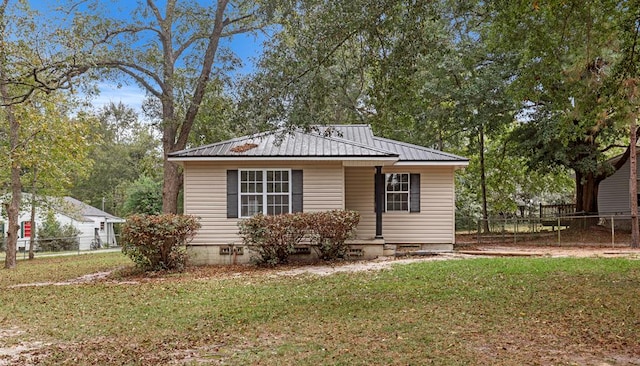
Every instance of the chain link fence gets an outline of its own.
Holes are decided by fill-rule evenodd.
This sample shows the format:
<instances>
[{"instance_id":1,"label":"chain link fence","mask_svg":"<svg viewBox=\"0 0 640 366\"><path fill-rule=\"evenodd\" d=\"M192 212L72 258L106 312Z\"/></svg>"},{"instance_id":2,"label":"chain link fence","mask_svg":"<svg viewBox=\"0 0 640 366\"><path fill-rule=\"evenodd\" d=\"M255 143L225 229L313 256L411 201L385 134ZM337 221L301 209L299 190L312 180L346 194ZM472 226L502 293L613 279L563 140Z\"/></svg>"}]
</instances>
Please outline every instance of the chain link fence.
<instances>
[{"instance_id":1,"label":"chain link fence","mask_svg":"<svg viewBox=\"0 0 640 366\"><path fill-rule=\"evenodd\" d=\"M34 238L33 247L37 257L50 254L67 253L71 254L74 253L80 254L82 252L101 249L118 248L119 239L119 235L115 235L114 243L109 243L94 236L80 236L66 237L44 238ZM17 249L18 257L28 257L31 238L19 238L17 242ZM7 237L2 237L0 244L0 251L4 254Z\"/></svg>"},{"instance_id":2,"label":"chain link fence","mask_svg":"<svg viewBox=\"0 0 640 366\"><path fill-rule=\"evenodd\" d=\"M596 246L627 247L631 246L631 215L601 215L568 215L544 218L536 217L493 217L486 220L473 218L460 218L456 220L456 226L457 242L462 245L467 244L515 244L538 245L576 246L587 245Z\"/></svg>"}]
</instances>

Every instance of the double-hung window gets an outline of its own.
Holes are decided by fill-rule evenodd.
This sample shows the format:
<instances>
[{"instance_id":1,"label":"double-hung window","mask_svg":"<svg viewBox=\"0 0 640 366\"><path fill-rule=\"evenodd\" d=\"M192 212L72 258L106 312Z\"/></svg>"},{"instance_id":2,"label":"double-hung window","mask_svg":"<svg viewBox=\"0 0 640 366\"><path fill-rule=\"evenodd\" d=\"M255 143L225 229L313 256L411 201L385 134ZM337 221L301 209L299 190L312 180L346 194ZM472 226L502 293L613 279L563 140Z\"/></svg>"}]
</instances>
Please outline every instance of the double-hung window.
<instances>
[{"instance_id":1,"label":"double-hung window","mask_svg":"<svg viewBox=\"0 0 640 366\"><path fill-rule=\"evenodd\" d=\"M259 213L267 215L271 215L287 213L291 213L291 170L286 170L263 169L265 170L240 170L239 189L239 195L240 217L249 217Z\"/></svg>"},{"instance_id":2,"label":"double-hung window","mask_svg":"<svg viewBox=\"0 0 640 366\"><path fill-rule=\"evenodd\" d=\"M410 207L410 175L407 173L392 173L385 175L385 190L386 210L387 212L394 211L408 212Z\"/></svg>"}]
</instances>

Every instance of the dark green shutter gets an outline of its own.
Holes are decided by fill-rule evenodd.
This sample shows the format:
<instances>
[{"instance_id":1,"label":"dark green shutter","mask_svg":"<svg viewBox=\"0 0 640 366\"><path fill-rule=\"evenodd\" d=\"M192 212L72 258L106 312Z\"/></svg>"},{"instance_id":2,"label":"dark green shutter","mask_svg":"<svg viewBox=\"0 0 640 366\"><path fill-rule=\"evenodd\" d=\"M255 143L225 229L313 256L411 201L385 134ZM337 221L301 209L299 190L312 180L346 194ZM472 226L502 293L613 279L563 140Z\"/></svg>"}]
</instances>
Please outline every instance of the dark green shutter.
<instances>
[{"instance_id":1,"label":"dark green shutter","mask_svg":"<svg viewBox=\"0 0 640 366\"><path fill-rule=\"evenodd\" d=\"M294 213L299 212L303 212L303 170L291 170L291 178L292 208L291 212Z\"/></svg>"},{"instance_id":2,"label":"dark green shutter","mask_svg":"<svg viewBox=\"0 0 640 366\"><path fill-rule=\"evenodd\" d=\"M420 174L410 174L410 212L420 212Z\"/></svg>"},{"instance_id":3,"label":"dark green shutter","mask_svg":"<svg viewBox=\"0 0 640 366\"><path fill-rule=\"evenodd\" d=\"M227 218L239 218L238 211L238 170L227 170Z\"/></svg>"}]
</instances>

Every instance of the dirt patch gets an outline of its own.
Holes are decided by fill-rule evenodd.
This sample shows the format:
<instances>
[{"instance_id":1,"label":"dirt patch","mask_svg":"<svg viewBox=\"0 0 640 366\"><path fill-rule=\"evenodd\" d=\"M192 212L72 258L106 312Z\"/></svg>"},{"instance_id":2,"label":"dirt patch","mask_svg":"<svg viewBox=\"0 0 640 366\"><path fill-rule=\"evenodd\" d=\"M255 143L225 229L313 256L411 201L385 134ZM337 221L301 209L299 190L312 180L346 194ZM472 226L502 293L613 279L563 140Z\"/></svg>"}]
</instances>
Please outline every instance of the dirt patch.
<instances>
[{"instance_id":1,"label":"dirt patch","mask_svg":"<svg viewBox=\"0 0 640 366\"><path fill-rule=\"evenodd\" d=\"M22 284L17 284L8 287L10 288L30 287L53 286L62 286L82 284L87 283L91 283L108 278L115 270L110 270L112 271L107 271L94 273L81 276L77 278L65 281L59 282L42 282Z\"/></svg>"},{"instance_id":2,"label":"dirt patch","mask_svg":"<svg viewBox=\"0 0 640 366\"><path fill-rule=\"evenodd\" d=\"M558 246L536 245L526 245L522 244L518 245L490 244L484 245L470 245L462 247L458 251L459 253L479 255L496 256L535 256L559 258L564 257L569 257L584 258L588 257L599 258L612 258L619 257L635 259L640 259L640 249L632 249L628 247L620 248L615 248L595 246Z\"/></svg>"},{"instance_id":3,"label":"dirt patch","mask_svg":"<svg viewBox=\"0 0 640 366\"><path fill-rule=\"evenodd\" d=\"M24 335L25 332L16 327L1 329L0 327L0 366L24 364L29 364L37 352L43 348L51 344L39 341L21 341L17 342L18 338Z\"/></svg>"},{"instance_id":4,"label":"dirt patch","mask_svg":"<svg viewBox=\"0 0 640 366\"><path fill-rule=\"evenodd\" d=\"M443 253L436 255L430 256L396 259L392 257L382 257L374 260L353 262L344 264L330 265L318 265L308 266L285 270L276 271L272 276L293 276L305 274L309 274L321 276L326 276L338 273L350 272L373 271L377 271L390 268L392 265L401 264L406 264L420 262L449 260L471 258L472 256L466 254L456 253Z\"/></svg>"}]
</instances>

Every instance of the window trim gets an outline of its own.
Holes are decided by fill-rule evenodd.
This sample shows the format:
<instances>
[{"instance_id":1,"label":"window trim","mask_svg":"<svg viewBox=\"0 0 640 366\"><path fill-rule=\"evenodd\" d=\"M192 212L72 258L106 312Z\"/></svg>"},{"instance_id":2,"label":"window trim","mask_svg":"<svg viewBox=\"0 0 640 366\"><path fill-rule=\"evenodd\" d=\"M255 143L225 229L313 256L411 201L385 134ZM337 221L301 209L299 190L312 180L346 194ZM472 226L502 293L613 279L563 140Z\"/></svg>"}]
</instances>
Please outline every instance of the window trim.
<instances>
[{"instance_id":1,"label":"window trim","mask_svg":"<svg viewBox=\"0 0 640 366\"><path fill-rule=\"evenodd\" d=\"M384 212L391 213L411 213L411 174L407 172L394 172L392 173L385 173L384 178L385 178L384 183ZM407 210L390 210L388 204L389 203L388 196L389 193L396 193L407 194ZM407 175L407 191L387 191L388 183L388 179L390 175Z\"/></svg>"},{"instance_id":2,"label":"window trim","mask_svg":"<svg viewBox=\"0 0 640 366\"><path fill-rule=\"evenodd\" d=\"M237 208L238 206L238 218L249 218L253 216L242 216L242 199L243 195L250 195L257 196L259 193L243 193L241 189L242 185L242 172L262 172L262 184L263 190L261 193L263 202L262 206L262 214L267 216L267 198L269 195L274 196L286 196L288 200L288 211L282 214L292 213L293 207L292 196L293 186L292 169L288 168L246 168L242 169L238 169L237 189L238 195ZM285 171L288 172L288 191L286 194L282 193L267 193L267 172L274 172L278 171L281 172Z\"/></svg>"}]
</instances>

